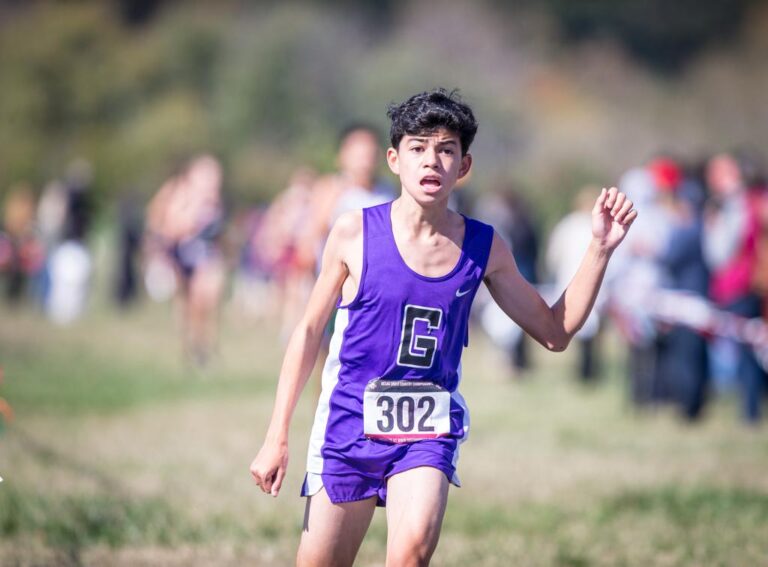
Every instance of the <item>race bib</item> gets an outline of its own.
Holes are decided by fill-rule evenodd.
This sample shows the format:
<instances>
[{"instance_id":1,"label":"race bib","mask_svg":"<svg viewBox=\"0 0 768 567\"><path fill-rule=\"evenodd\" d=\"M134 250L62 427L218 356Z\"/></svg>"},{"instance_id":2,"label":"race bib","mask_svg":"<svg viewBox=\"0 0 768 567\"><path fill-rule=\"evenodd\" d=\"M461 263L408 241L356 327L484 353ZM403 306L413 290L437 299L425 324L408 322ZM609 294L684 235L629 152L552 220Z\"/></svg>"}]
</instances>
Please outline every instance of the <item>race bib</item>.
<instances>
[{"instance_id":1,"label":"race bib","mask_svg":"<svg viewBox=\"0 0 768 567\"><path fill-rule=\"evenodd\" d=\"M388 441L394 443L405 443L450 435L450 393L439 385L426 380L398 380L376 379L369 382L364 393L364 435L369 438Z\"/></svg>"}]
</instances>

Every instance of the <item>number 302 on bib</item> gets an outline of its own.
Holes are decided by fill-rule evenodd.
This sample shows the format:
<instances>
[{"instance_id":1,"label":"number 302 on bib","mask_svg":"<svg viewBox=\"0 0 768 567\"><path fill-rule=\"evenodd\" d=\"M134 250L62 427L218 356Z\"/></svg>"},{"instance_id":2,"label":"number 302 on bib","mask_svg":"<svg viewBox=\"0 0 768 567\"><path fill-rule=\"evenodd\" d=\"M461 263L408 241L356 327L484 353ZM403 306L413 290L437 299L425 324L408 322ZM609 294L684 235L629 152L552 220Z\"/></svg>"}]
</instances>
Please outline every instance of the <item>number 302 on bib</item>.
<instances>
[{"instance_id":1,"label":"number 302 on bib","mask_svg":"<svg viewBox=\"0 0 768 567\"><path fill-rule=\"evenodd\" d=\"M450 393L440 386L427 380L396 380L376 379L369 382L364 393L364 435L370 439L383 440L393 443L406 443L426 439L432 439L450 435Z\"/></svg>"}]
</instances>

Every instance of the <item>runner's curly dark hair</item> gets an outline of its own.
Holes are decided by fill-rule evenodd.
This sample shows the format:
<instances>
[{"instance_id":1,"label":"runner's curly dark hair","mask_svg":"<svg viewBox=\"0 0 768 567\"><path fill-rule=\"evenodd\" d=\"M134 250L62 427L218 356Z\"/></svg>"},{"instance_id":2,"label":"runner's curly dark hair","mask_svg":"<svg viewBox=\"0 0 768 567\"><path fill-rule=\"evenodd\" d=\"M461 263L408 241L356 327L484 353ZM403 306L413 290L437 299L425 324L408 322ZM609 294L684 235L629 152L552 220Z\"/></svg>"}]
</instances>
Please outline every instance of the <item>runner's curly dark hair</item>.
<instances>
[{"instance_id":1,"label":"runner's curly dark hair","mask_svg":"<svg viewBox=\"0 0 768 567\"><path fill-rule=\"evenodd\" d=\"M402 138L406 135L420 135L431 134L442 128L452 131L458 135L461 143L462 155L466 155L477 131L478 126L471 108L462 100L456 89L449 91L442 87L414 95L401 103L388 105L387 116L391 119L390 140L393 148L397 149Z\"/></svg>"}]
</instances>

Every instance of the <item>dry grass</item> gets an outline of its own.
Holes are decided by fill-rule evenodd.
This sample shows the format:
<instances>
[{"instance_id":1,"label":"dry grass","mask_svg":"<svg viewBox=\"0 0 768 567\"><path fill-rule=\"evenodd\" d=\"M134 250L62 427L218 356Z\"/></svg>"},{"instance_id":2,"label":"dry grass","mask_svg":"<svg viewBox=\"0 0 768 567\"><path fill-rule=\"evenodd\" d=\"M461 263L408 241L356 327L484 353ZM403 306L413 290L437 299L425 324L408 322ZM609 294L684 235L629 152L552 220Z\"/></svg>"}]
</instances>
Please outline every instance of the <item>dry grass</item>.
<instances>
[{"instance_id":1,"label":"dry grass","mask_svg":"<svg viewBox=\"0 0 768 567\"><path fill-rule=\"evenodd\" d=\"M16 407L19 417L0 437L0 562L4 565L291 565L304 507L298 495L315 391L310 389L300 403L294 424L289 475L279 499L264 497L252 484L247 470L266 426L281 349L268 325L226 320L220 356L206 373L192 372L180 362L168 312L146 309L121 320L101 312L69 330L53 329L32 314L0 312L0 358L7 374L2 392ZM762 430L747 430L737 422L735 406L722 401L699 427L685 426L666 411L640 416L631 414L624 402L615 345L609 379L596 389L579 388L569 376L570 354L555 356L536 351L536 370L523 380L509 378L501 356L477 334L466 356L463 391L473 411L471 440L463 446L459 470L464 486L453 490L435 565L759 565L768 559L768 443ZM358 560L359 565L383 565L386 531L383 515L378 513Z\"/></svg>"}]
</instances>

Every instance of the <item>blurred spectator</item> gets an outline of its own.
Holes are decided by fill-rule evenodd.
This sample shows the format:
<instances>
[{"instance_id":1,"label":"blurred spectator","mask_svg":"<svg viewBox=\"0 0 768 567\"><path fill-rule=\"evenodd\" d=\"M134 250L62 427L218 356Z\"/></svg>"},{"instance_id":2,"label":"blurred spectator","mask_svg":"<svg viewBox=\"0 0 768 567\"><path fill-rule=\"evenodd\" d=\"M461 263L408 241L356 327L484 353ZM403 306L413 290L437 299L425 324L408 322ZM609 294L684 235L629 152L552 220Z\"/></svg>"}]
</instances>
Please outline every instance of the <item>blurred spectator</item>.
<instances>
[{"instance_id":1,"label":"blurred spectator","mask_svg":"<svg viewBox=\"0 0 768 567\"><path fill-rule=\"evenodd\" d=\"M557 223L550 236L546 254L546 268L554 283L554 295L560 296L577 271L585 250L589 247L592 231L592 212L595 196L601 190L596 186L587 186L578 192L573 204L573 210ZM582 381L591 381L597 377L601 367L596 348L597 335L600 329L601 310L605 294L601 291L593 309L584 325L575 336L579 351L578 375Z\"/></svg>"},{"instance_id":2,"label":"blurred spectator","mask_svg":"<svg viewBox=\"0 0 768 567\"><path fill-rule=\"evenodd\" d=\"M756 242L756 259L753 277L753 290L760 297L762 304L762 318L768 322L768 185L762 165L754 155L745 153L740 156L740 163L744 172L745 183L751 195L756 212L758 227Z\"/></svg>"},{"instance_id":3,"label":"blurred spectator","mask_svg":"<svg viewBox=\"0 0 768 567\"><path fill-rule=\"evenodd\" d=\"M135 301L138 295L138 257L140 250L143 228L140 208L133 195L127 194L119 198L117 205L117 253L114 280L113 297L119 307L125 308Z\"/></svg>"},{"instance_id":4,"label":"blurred spectator","mask_svg":"<svg viewBox=\"0 0 768 567\"><path fill-rule=\"evenodd\" d=\"M14 417L14 413L12 408L8 402L4 398L0 396L0 433L2 433L4 427L12 421ZM0 384L1 386L3 381L4 375L4 370L0 365Z\"/></svg>"},{"instance_id":5,"label":"blurred spectator","mask_svg":"<svg viewBox=\"0 0 768 567\"><path fill-rule=\"evenodd\" d=\"M81 242L74 240L67 240L55 248L50 260L50 280L51 284L46 306L46 311L50 319L57 324L66 325L76 321L82 314L86 304L89 280L93 265L90 253Z\"/></svg>"},{"instance_id":6,"label":"blurred spectator","mask_svg":"<svg viewBox=\"0 0 768 567\"><path fill-rule=\"evenodd\" d=\"M77 160L69 166L65 181L65 211L61 228L61 242L54 245L48 261L48 272L49 286L45 304L46 312L51 320L62 325L72 323L82 315L87 301L89 283L93 265L86 241L91 222L92 210L90 199L90 189L92 178L91 164L84 160Z\"/></svg>"},{"instance_id":7,"label":"blurred spectator","mask_svg":"<svg viewBox=\"0 0 768 567\"><path fill-rule=\"evenodd\" d=\"M619 329L629 343L629 376L632 402L637 406L644 406L669 398L670 394L658 380L657 365L659 341L655 321L644 307L645 300L667 282L667 275L655 256L668 242L670 229L669 214L659 203L654 179L650 171L642 166L628 171L620 178L619 187L633 203L639 214L623 245L616 252L606 277L606 284L611 297L611 312Z\"/></svg>"},{"instance_id":8,"label":"blurred spectator","mask_svg":"<svg viewBox=\"0 0 768 567\"><path fill-rule=\"evenodd\" d=\"M4 272L7 278L5 291L6 299L10 304L15 305L23 298L27 289L28 280L41 268L43 260L42 248L35 231L35 199L31 187L22 184L12 188L6 196L3 209L2 227L3 231L0 235L0 271Z\"/></svg>"},{"instance_id":9,"label":"blurred spectator","mask_svg":"<svg viewBox=\"0 0 768 567\"><path fill-rule=\"evenodd\" d=\"M87 160L77 159L69 166L65 181L67 196L67 205L63 236L63 240L72 240L80 242L85 242L91 226L93 207L91 200L91 187L93 174L91 165Z\"/></svg>"},{"instance_id":10,"label":"blurred spectator","mask_svg":"<svg viewBox=\"0 0 768 567\"><path fill-rule=\"evenodd\" d=\"M475 212L476 217L494 226L499 235L510 248L522 276L533 285L538 284L537 269L539 246L535 221L522 197L512 189L506 188L489 194L479 199ZM513 368L518 373L530 369L529 346L530 338L515 325L515 330L503 331L512 324L498 316L498 307L492 301L484 308L489 311L483 314L483 319L492 336L507 337L501 341L506 343Z\"/></svg>"},{"instance_id":11,"label":"blurred spectator","mask_svg":"<svg viewBox=\"0 0 768 567\"><path fill-rule=\"evenodd\" d=\"M748 318L759 317L761 313L761 299L753 287L757 266L757 243L760 230L759 216L760 208L759 195L747 187L739 163L732 154L720 154L711 158L706 165L705 174L710 197L705 212L704 237L704 255L712 274L709 292L714 302L723 309ZM738 375L744 392L743 414L746 421L753 424L759 420L761 399L765 381L765 372L759 365L752 349L746 345L739 345Z\"/></svg>"},{"instance_id":12,"label":"blurred spectator","mask_svg":"<svg viewBox=\"0 0 768 567\"><path fill-rule=\"evenodd\" d=\"M50 262L53 252L60 243L63 237L67 213L67 191L65 185L57 180L53 180L44 187L36 212L38 229L44 253L44 265L36 277L35 288L35 294L39 304L43 306L47 305L50 289Z\"/></svg>"},{"instance_id":13,"label":"blurred spectator","mask_svg":"<svg viewBox=\"0 0 768 567\"><path fill-rule=\"evenodd\" d=\"M671 158L663 157L654 160L648 165L658 193L658 203L667 214L669 229L667 238L655 255L665 274L664 288L691 292L701 297L706 297L709 278L702 251L702 227L700 191L693 187L694 183L685 179L681 166ZM680 407L682 415L689 420L698 419L704 406L707 383L709 374L708 367L707 344L704 337L687 327L676 325L661 332L656 369L658 381Z\"/></svg>"}]
</instances>

